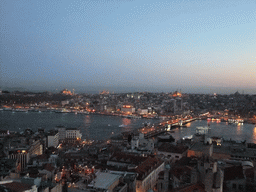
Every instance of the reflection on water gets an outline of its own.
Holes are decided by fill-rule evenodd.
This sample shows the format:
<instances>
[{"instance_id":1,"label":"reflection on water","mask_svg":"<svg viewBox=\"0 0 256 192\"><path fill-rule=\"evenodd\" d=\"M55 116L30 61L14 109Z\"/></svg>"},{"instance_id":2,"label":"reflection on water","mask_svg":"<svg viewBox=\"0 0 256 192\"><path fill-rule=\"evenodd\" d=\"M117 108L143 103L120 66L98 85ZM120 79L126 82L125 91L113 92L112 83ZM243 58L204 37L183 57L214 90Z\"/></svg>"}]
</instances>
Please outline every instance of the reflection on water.
<instances>
[{"instance_id":1,"label":"reflection on water","mask_svg":"<svg viewBox=\"0 0 256 192\"><path fill-rule=\"evenodd\" d=\"M241 125L239 124L237 124L237 134L240 135L241 135Z\"/></svg>"},{"instance_id":2,"label":"reflection on water","mask_svg":"<svg viewBox=\"0 0 256 192\"><path fill-rule=\"evenodd\" d=\"M11 131L22 131L29 127L35 132L40 127L45 128L45 130L53 129L57 126L62 125L66 127L75 127L80 128L83 135L83 139L87 138L92 139L104 139L109 138L113 131L114 134L129 130L136 128L140 128L144 122L150 122L152 126L152 124L157 124L158 120L150 119L131 119L112 116L88 115L81 114L77 115L68 113L64 115L60 113L50 113L46 112L38 113L34 112L22 113L13 113L10 111L5 111L0 114L0 129L7 129ZM211 136L216 136L223 137L229 139L231 138L235 140L247 140L247 142L251 142L256 143L256 127L251 124L238 125L234 124L230 125L224 122L216 123L218 122L210 122L211 132ZM187 124L187 128L177 129L171 131L175 133L171 133L175 139L183 138L182 137L195 134L196 127L201 126L207 126L207 121L200 120L202 121L195 121ZM127 125L123 127L118 127L122 124Z\"/></svg>"},{"instance_id":3,"label":"reflection on water","mask_svg":"<svg viewBox=\"0 0 256 192\"><path fill-rule=\"evenodd\" d=\"M85 125L87 125L91 123L91 119L89 115L86 115L84 119Z\"/></svg>"},{"instance_id":4,"label":"reflection on water","mask_svg":"<svg viewBox=\"0 0 256 192\"><path fill-rule=\"evenodd\" d=\"M256 142L256 127L254 127L253 132L253 138Z\"/></svg>"},{"instance_id":5,"label":"reflection on water","mask_svg":"<svg viewBox=\"0 0 256 192\"><path fill-rule=\"evenodd\" d=\"M211 129L209 133L209 136L214 136L221 137L225 139L231 139L240 141L247 140L247 142L249 142L256 143L256 127L253 126L255 125L249 124L239 124L241 125L235 124L228 124L225 122L219 122L221 123L214 122L210 122L210 124L209 125ZM203 127L207 126L207 121L193 121L195 122L191 122L191 124L186 127L188 128L178 129L180 128L174 129L172 130L172 134L175 139L178 140L185 136L193 135L196 131L196 127Z\"/></svg>"},{"instance_id":6,"label":"reflection on water","mask_svg":"<svg viewBox=\"0 0 256 192\"><path fill-rule=\"evenodd\" d=\"M112 131L115 134L119 133L123 131L128 131L136 128L140 128L145 121L150 122L151 124L159 122L159 120L151 119L130 119L114 116L105 116L97 115L89 114L91 115L79 114L76 115L72 113L56 113L44 112L40 113L36 112L20 113L12 113L12 111L5 111L0 114L0 129L6 129L10 131L22 131L30 127L33 131L37 131L38 127L45 128L46 131L50 129L54 129L55 127L60 125L71 128L78 128L81 130L83 139L105 139L112 135ZM118 126L122 124L127 125L123 127Z\"/></svg>"},{"instance_id":7,"label":"reflection on water","mask_svg":"<svg viewBox=\"0 0 256 192\"><path fill-rule=\"evenodd\" d=\"M131 124L131 119L125 118L122 119L122 124L127 126Z\"/></svg>"},{"instance_id":8,"label":"reflection on water","mask_svg":"<svg viewBox=\"0 0 256 192\"><path fill-rule=\"evenodd\" d=\"M84 118L84 126L83 124L84 128L84 131L83 131L85 135L82 136L88 140L90 137L90 132L89 128L90 130L91 119L89 115L86 115Z\"/></svg>"}]
</instances>

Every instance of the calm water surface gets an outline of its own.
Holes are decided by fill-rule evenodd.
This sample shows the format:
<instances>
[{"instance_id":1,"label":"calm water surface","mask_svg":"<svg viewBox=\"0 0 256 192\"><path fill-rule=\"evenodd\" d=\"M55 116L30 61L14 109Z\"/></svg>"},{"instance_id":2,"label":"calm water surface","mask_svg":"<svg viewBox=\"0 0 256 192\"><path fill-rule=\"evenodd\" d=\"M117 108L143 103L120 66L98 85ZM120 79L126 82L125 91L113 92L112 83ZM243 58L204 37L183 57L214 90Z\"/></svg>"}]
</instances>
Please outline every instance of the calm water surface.
<instances>
[{"instance_id":1,"label":"calm water surface","mask_svg":"<svg viewBox=\"0 0 256 192\"><path fill-rule=\"evenodd\" d=\"M218 122L220 123L215 122L211 122L210 121L209 126L211 129L209 133L210 136L215 136L222 137L225 139L229 139L241 141L245 140L248 142L256 143L256 129L255 125L251 124L245 124L241 125L235 124L229 124L225 122ZM192 135L196 133L196 127L203 126L207 126L207 121L202 120L198 120L191 123L187 124L187 128L175 129L174 128L174 133L172 134L175 139L179 139L185 136L187 136Z\"/></svg>"},{"instance_id":2,"label":"calm water surface","mask_svg":"<svg viewBox=\"0 0 256 192\"><path fill-rule=\"evenodd\" d=\"M91 115L82 114L66 113L44 112L27 112L29 113L21 112L17 112L13 113L10 111L0 111L0 129L7 129L11 131L22 131L27 128L31 128L33 131L37 131L38 128L45 128L45 130L54 129L57 125L62 125L66 127L75 127L80 129L84 138L93 139L97 140L109 138L111 135L141 127L143 123L148 122L152 124L159 122L159 120L153 119L132 119L124 118L116 116L109 116L90 114ZM120 125L124 125L123 127L119 127Z\"/></svg>"},{"instance_id":3,"label":"calm water surface","mask_svg":"<svg viewBox=\"0 0 256 192\"><path fill-rule=\"evenodd\" d=\"M22 112L0 111L0 129L8 129L11 131L21 131L27 128L31 128L33 131L37 131L38 128L45 128L45 130L54 129L57 125L62 125L66 127L75 127L80 128L84 138L95 139L106 139L110 137L113 133L116 134L125 131L127 131L141 127L143 123L148 122L152 124L156 124L160 122L160 120L150 119L130 119L114 116L91 115L68 113L40 112L42 113L34 112L30 112L26 113ZM247 140L247 142L251 142L256 143L256 129L254 125L250 124L246 124L240 125L234 124L230 125L224 122L216 123L218 122L210 122L210 129L211 127L210 136L216 136L223 137L226 139L243 140ZM195 121L191 123L187 124L187 128L174 129L173 137L177 140L185 136L192 135L196 133L196 127L201 126L207 126L207 122L202 120L203 121ZM118 127L123 124L125 127Z\"/></svg>"}]
</instances>

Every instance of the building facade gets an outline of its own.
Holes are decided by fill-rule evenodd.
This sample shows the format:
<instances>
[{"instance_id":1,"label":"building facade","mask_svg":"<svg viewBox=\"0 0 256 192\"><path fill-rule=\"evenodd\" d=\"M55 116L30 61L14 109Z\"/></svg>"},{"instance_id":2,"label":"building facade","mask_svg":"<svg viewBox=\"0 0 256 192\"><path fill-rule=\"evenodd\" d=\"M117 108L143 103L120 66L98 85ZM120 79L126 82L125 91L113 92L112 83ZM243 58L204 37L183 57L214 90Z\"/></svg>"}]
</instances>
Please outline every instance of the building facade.
<instances>
[{"instance_id":1,"label":"building facade","mask_svg":"<svg viewBox=\"0 0 256 192\"><path fill-rule=\"evenodd\" d=\"M58 146L59 142L59 133L55 133L57 134L48 135L47 140L47 147L55 147L56 148Z\"/></svg>"}]
</instances>

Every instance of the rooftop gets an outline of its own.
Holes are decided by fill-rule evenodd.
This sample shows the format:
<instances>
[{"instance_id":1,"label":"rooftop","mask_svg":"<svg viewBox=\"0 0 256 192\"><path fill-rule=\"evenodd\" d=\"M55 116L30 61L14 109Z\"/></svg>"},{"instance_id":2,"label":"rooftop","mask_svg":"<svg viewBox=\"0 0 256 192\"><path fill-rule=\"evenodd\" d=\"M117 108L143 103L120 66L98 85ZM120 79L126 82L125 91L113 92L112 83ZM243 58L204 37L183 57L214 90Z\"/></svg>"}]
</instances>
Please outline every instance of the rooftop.
<instances>
[{"instance_id":1,"label":"rooftop","mask_svg":"<svg viewBox=\"0 0 256 192\"><path fill-rule=\"evenodd\" d=\"M133 164L137 165L141 163L142 162L144 162L147 158L148 157L144 157L133 155L122 153L118 153L116 152L111 156L110 161L112 161L123 162L129 164Z\"/></svg>"},{"instance_id":2,"label":"rooftop","mask_svg":"<svg viewBox=\"0 0 256 192\"><path fill-rule=\"evenodd\" d=\"M93 181L95 182L94 185L95 188L104 189L108 189L115 181L119 180L120 176L118 175L113 174L109 173L105 173L102 172L98 173L96 179Z\"/></svg>"},{"instance_id":3,"label":"rooftop","mask_svg":"<svg viewBox=\"0 0 256 192\"><path fill-rule=\"evenodd\" d=\"M171 170L172 176L173 174L176 178L180 179L185 175L186 175L190 176L191 172L191 168L187 167L188 166L185 166L181 167L175 167Z\"/></svg>"},{"instance_id":4,"label":"rooftop","mask_svg":"<svg viewBox=\"0 0 256 192\"><path fill-rule=\"evenodd\" d=\"M14 192L21 192L26 191L31 189L32 185L22 183L16 182L9 182L11 183L0 184L0 185L4 186L10 190Z\"/></svg>"},{"instance_id":5,"label":"rooftop","mask_svg":"<svg viewBox=\"0 0 256 192\"><path fill-rule=\"evenodd\" d=\"M187 149L188 151L188 146L180 145L174 145L169 143L166 143L162 144L162 145L158 147L158 151L164 152L177 153L181 154L185 152Z\"/></svg>"},{"instance_id":6,"label":"rooftop","mask_svg":"<svg viewBox=\"0 0 256 192\"><path fill-rule=\"evenodd\" d=\"M135 169L135 173L136 171L139 175L137 179L140 180L142 180L144 178L150 173L163 162L161 160L156 158L157 157L149 157Z\"/></svg>"}]
</instances>

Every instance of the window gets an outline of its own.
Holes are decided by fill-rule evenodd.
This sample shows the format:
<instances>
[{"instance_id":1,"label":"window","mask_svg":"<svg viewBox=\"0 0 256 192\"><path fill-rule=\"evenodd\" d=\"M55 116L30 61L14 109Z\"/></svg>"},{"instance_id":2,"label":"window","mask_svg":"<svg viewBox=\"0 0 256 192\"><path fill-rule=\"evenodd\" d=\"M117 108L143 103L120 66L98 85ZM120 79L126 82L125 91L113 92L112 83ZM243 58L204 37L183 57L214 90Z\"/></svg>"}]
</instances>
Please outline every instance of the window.
<instances>
[{"instance_id":1,"label":"window","mask_svg":"<svg viewBox=\"0 0 256 192\"><path fill-rule=\"evenodd\" d=\"M236 189L236 185L237 184L233 183L232 188L235 189Z\"/></svg>"},{"instance_id":2,"label":"window","mask_svg":"<svg viewBox=\"0 0 256 192\"><path fill-rule=\"evenodd\" d=\"M179 158L179 156L175 156L175 158Z\"/></svg>"}]
</instances>

